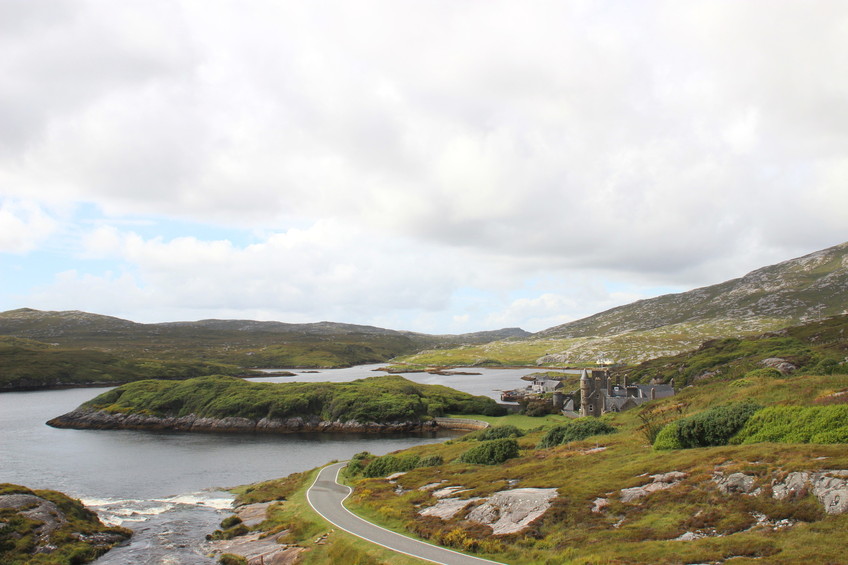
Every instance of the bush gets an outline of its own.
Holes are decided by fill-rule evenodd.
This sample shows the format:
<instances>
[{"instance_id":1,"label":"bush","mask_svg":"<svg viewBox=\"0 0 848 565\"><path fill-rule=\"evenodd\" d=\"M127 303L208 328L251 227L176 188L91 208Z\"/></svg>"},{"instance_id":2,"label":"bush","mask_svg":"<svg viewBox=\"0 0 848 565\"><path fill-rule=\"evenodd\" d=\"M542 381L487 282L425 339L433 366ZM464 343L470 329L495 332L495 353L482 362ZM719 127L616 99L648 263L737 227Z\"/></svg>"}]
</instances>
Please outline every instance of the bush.
<instances>
[{"instance_id":1,"label":"bush","mask_svg":"<svg viewBox=\"0 0 848 565\"><path fill-rule=\"evenodd\" d=\"M440 455L433 455L431 456L424 457L419 460L418 467L428 467L440 465L444 463L443 457Z\"/></svg>"},{"instance_id":2,"label":"bush","mask_svg":"<svg viewBox=\"0 0 848 565\"><path fill-rule=\"evenodd\" d=\"M678 436L679 430L677 422L672 422L663 427L656 436L653 445L654 450L661 450L682 449L683 447Z\"/></svg>"},{"instance_id":3,"label":"bush","mask_svg":"<svg viewBox=\"0 0 848 565\"><path fill-rule=\"evenodd\" d=\"M394 455L386 455L373 460L363 469L363 475L370 478L386 476L398 472L407 472L419 466L420 458L415 455L398 457Z\"/></svg>"},{"instance_id":4,"label":"bush","mask_svg":"<svg viewBox=\"0 0 848 565\"><path fill-rule=\"evenodd\" d=\"M482 464L492 465L502 463L507 460L518 456L519 452L518 442L512 438L503 438L488 441L484 441L468 450L460 457L460 461L465 463Z\"/></svg>"},{"instance_id":5,"label":"bush","mask_svg":"<svg viewBox=\"0 0 848 565\"><path fill-rule=\"evenodd\" d=\"M582 418L571 423L554 427L548 431L537 446L537 448L542 449L556 446L574 441L582 440L592 436L609 434L618 431L614 427L596 418Z\"/></svg>"},{"instance_id":6,"label":"bush","mask_svg":"<svg viewBox=\"0 0 848 565\"><path fill-rule=\"evenodd\" d=\"M525 433L513 425L505 425L490 427L466 435L461 438L460 441L485 441L513 437L522 437Z\"/></svg>"},{"instance_id":7,"label":"bush","mask_svg":"<svg viewBox=\"0 0 848 565\"><path fill-rule=\"evenodd\" d=\"M761 409L761 405L748 401L718 406L700 413L673 422L663 428L657 436L654 443L654 448L658 450L688 448L727 445L731 440L745 425L754 413Z\"/></svg>"},{"instance_id":8,"label":"bush","mask_svg":"<svg viewBox=\"0 0 848 565\"><path fill-rule=\"evenodd\" d=\"M778 442L785 443L848 443L848 405L830 405L801 407L785 406L774 406L762 409L753 416L734 439L734 443Z\"/></svg>"},{"instance_id":9,"label":"bush","mask_svg":"<svg viewBox=\"0 0 848 565\"><path fill-rule=\"evenodd\" d=\"M746 378L754 378L758 377L775 378L782 378L783 374L778 369L770 367L765 368L761 368L757 369L747 372L744 376Z\"/></svg>"}]
</instances>

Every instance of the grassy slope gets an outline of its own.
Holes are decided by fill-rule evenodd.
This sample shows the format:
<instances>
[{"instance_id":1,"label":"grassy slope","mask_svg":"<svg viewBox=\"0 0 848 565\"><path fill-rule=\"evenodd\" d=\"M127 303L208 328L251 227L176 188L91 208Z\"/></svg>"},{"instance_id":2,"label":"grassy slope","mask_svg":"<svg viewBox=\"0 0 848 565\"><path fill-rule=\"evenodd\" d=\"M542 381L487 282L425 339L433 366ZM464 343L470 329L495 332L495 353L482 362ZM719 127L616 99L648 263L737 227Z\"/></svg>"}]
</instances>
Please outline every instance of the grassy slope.
<instances>
[{"instance_id":1,"label":"grassy slope","mask_svg":"<svg viewBox=\"0 0 848 565\"><path fill-rule=\"evenodd\" d=\"M795 445L761 444L663 452L654 452L641 434L637 410L606 418L621 432L549 449L534 449L544 432L536 431L519 440L523 456L497 466L466 465L455 461L469 447L467 442L453 441L443 444L417 447L404 453L442 456L447 463L439 467L416 469L399 478L398 484L411 492L398 496L394 486L379 478L359 481L353 501L356 510L390 526L444 539L447 532L458 531L452 538L460 546L486 545L487 530L459 521L442 522L415 518L416 505L430 505L434 500L416 488L439 480L471 489L461 497L485 496L507 487L507 481L518 480L520 487L557 487L560 497L551 511L525 535L502 537L498 544L488 543L491 558L509 563L677 563L717 561L733 556L767 557L769 563L838 562L843 556L838 534L848 523L848 516L825 516L819 504L807 499L792 503L775 501L769 497L722 496L709 481L714 471L754 473L767 485L772 476L793 470L848 469L848 452L844 445ZM738 386L717 383L691 388L659 405L684 404L688 414L744 396L766 404L808 405L815 399L848 387L848 375L800 376L782 379L752 379ZM647 483L647 475L677 470L690 475L679 487L653 494L638 503L622 504L612 495L609 509L600 515L590 511L593 501L622 489ZM760 512L775 520L789 518L803 520L797 526L777 532L762 528L746 531L755 524L751 512ZM687 542L669 541L687 531L714 529L728 535ZM598 445L607 448L601 452L587 452Z\"/></svg>"},{"instance_id":2,"label":"grassy slope","mask_svg":"<svg viewBox=\"0 0 848 565\"><path fill-rule=\"evenodd\" d=\"M232 377L210 376L178 382L153 380L131 383L108 391L85 403L82 407L113 412L150 414L163 417L193 415L216 418L239 417L257 420L264 418L279 419L301 416L316 416L328 421L388 422L393 421L416 421L447 412L460 413L488 412L494 414L502 410L492 399L460 392L440 385L419 384L398 376L371 377L350 382L334 383L291 382L287 383L249 382Z\"/></svg>"},{"instance_id":3,"label":"grassy slope","mask_svg":"<svg viewBox=\"0 0 848 565\"><path fill-rule=\"evenodd\" d=\"M0 390L100 384L117 384L144 379L159 378L181 379L212 374L244 374L244 370L232 365L198 361L161 361L146 359L128 359L115 354L101 351L60 348L36 341L0 336Z\"/></svg>"},{"instance_id":4,"label":"grassy slope","mask_svg":"<svg viewBox=\"0 0 848 565\"><path fill-rule=\"evenodd\" d=\"M793 364L801 371L821 373L837 370L848 372L848 367L838 365L848 359L848 316L842 315L757 336L711 340L697 349L673 356L653 359L633 368L621 369L633 379L643 381L653 378L659 378L665 382L674 377L678 387L708 375L712 380L726 380L738 378L750 371L762 367L761 361L768 358L782 358Z\"/></svg>"},{"instance_id":5,"label":"grassy slope","mask_svg":"<svg viewBox=\"0 0 848 565\"><path fill-rule=\"evenodd\" d=\"M782 319L762 319L745 323L734 320L717 320L681 323L652 329L608 336L596 336L565 338L536 337L524 340L503 340L480 345L471 345L448 349L434 349L400 357L394 361L426 366L525 365L535 365L540 358L551 353L561 354L569 360L567 364L577 366L590 366L600 358L608 358L623 363L635 363L665 355L673 354L696 347L704 341L727 335L754 335L767 331L778 330L786 326L789 321ZM547 365L562 366L559 361Z\"/></svg>"}]
</instances>

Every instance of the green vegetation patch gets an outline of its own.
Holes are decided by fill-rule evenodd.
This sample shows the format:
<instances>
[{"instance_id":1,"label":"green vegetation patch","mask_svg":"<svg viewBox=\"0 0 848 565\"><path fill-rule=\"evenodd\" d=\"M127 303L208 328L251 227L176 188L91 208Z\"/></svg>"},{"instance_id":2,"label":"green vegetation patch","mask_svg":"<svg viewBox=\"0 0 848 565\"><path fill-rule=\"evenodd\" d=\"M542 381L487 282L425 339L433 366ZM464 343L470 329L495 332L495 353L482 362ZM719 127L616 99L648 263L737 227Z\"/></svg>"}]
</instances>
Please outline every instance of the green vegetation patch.
<instances>
[{"instance_id":1,"label":"green vegetation patch","mask_svg":"<svg viewBox=\"0 0 848 565\"><path fill-rule=\"evenodd\" d=\"M616 432L616 428L601 420L594 418L582 418L568 424L559 426L549 429L537 446L540 449L547 448L585 439L592 436L610 434Z\"/></svg>"},{"instance_id":2,"label":"green vegetation patch","mask_svg":"<svg viewBox=\"0 0 848 565\"><path fill-rule=\"evenodd\" d=\"M474 396L439 385L418 384L398 376L371 377L344 383L255 383L232 377L210 376L180 382L151 380L127 384L104 393L86 403L82 407L112 412L151 414L164 417L178 417L190 415L215 418L238 417L256 420L316 416L326 421L389 422L420 421L447 411L458 414L481 413L495 415L505 410L489 397Z\"/></svg>"},{"instance_id":3,"label":"green vegetation patch","mask_svg":"<svg viewBox=\"0 0 848 565\"><path fill-rule=\"evenodd\" d=\"M718 406L677 421L667 426L658 434L653 447L658 450L665 449L691 448L726 445L730 442L731 438L739 432L755 412L763 407L759 404L748 401Z\"/></svg>"},{"instance_id":4,"label":"green vegetation patch","mask_svg":"<svg viewBox=\"0 0 848 565\"><path fill-rule=\"evenodd\" d=\"M488 441L484 441L468 450L460 456L460 461L466 463L490 465L496 465L502 463L519 455L519 447L517 441L512 438L503 438Z\"/></svg>"},{"instance_id":5,"label":"green vegetation patch","mask_svg":"<svg viewBox=\"0 0 848 565\"><path fill-rule=\"evenodd\" d=\"M50 387L124 383L146 379L186 379L211 374L234 375L245 374L244 370L236 366L204 361L132 359L101 351L58 348L37 342L0 336L0 364L3 369L0 373L0 390L36 389Z\"/></svg>"},{"instance_id":6,"label":"green vegetation patch","mask_svg":"<svg viewBox=\"0 0 848 565\"><path fill-rule=\"evenodd\" d=\"M775 406L764 408L753 415L732 442L736 444L745 444L765 442L827 444L848 443L848 405L840 405L799 407L793 406Z\"/></svg>"},{"instance_id":7,"label":"green vegetation patch","mask_svg":"<svg viewBox=\"0 0 848 565\"><path fill-rule=\"evenodd\" d=\"M402 456L390 455L375 458L362 468L356 465L357 461L356 457L349 465L349 476L356 474L357 468L361 468L361 474L365 477L371 478L388 476L388 475L399 472L406 472L423 467L430 467L443 464L443 458L437 455L433 456L421 457L415 454Z\"/></svg>"},{"instance_id":8,"label":"green vegetation patch","mask_svg":"<svg viewBox=\"0 0 848 565\"><path fill-rule=\"evenodd\" d=\"M493 426L467 434L458 441L485 441L506 438L518 438L524 436L526 433L514 425Z\"/></svg>"}]
</instances>

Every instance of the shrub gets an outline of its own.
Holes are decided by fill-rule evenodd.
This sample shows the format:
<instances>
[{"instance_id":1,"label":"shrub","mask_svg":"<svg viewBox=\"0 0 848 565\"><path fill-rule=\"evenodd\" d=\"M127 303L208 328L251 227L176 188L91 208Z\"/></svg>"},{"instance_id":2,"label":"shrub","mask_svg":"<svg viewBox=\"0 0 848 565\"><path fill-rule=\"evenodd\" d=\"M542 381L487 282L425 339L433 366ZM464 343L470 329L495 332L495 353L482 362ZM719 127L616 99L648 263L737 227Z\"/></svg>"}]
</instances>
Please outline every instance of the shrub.
<instances>
[{"instance_id":1,"label":"shrub","mask_svg":"<svg viewBox=\"0 0 848 565\"><path fill-rule=\"evenodd\" d=\"M654 450L661 450L682 449L683 447L679 439L678 434L679 430L677 422L672 422L663 427L656 436L653 445Z\"/></svg>"},{"instance_id":2,"label":"shrub","mask_svg":"<svg viewBox=\"0 0 848 565\"><path fill-rule=\"evenodd\" d=\"M440 455L433 455L431 456L423 457L419 460L418 467L428 467L440 465L444 463L443 457Z\"/></svg>"},{"instance_id":3,"label":"shrub","mask_svg":"<svg viewBox=\"0 0 848 565\"><path fill-rule=\"evenodd\" d=\"M407 472L419 466L420 458L415 455L398 457L394 455L386 455L373 460L363 469L363 475L370 478L386 476L393 473L400 472Z\"/></svg>"},{"instance_id":4,"label":"shrub","mask_svg":"<svg viewBox=\"0 0 848 565\"><path fill-rule=\"evenodd\" d=\"M486 441L511 437L522 437L525 433L513 425L505 425L490 427L466 435L461 438L460 441Z\"/></svg>"},{"instance_id":5,"label":"shrub","mask_svg":"<svg viewBox=\"0 0 848 565\"><path fill-rule=\"evenodd\" d=\"M770 367L756 369L748 372L743 376L746 378L767 377L765 378L782 378L783 374L778 369Z\"/></svg>"},{"instance_id":6,"label":"shrub","mask_svg":"<svg viewBox=\"0 0 848 565\"><path fill-rule=\"evenodd\" d=\"M748 420L761 406L755 403L746 401L718 406L700 413L677 421L677 438L683 448L689 448L726 445L735 434L740 431Z\"/></svg>"},{"instance_id":7,"label":"shrub","mask_svg":"<svg viewBox=\"0 0 848 565\"><path fill-rule=\"evenodd\" d=\"M839 405L796 407L790 406L775 406L764 408L752 417L734 439L734 443L780 442L785 443L848 443L848 405Z\"/></svg>"},{"instance_id":8,"label":"shrub","mask_svg":"<svg viewBox=\"0 0 848 565\"><path fill-rule=\"evenodd\" d=\"M582 440L595 435L604 435L616 432L616 428L596 418L582 418L571 423L558 426L551 428L543 437L537 447L541 449L552 447L574 441Z\"/></svg>"},{"instance_id":9,"label":"shrub","mask_svg":"<svg viewBox=\"0 0 848 565\"><path fill-rule=\"evenodd\" d=\"M488 441L484 441L468 450L460 457L460 461L466 463L494 465L518 456L519 452L518 442L512 438L503 438Z\"/></svg>"}]
</instances>

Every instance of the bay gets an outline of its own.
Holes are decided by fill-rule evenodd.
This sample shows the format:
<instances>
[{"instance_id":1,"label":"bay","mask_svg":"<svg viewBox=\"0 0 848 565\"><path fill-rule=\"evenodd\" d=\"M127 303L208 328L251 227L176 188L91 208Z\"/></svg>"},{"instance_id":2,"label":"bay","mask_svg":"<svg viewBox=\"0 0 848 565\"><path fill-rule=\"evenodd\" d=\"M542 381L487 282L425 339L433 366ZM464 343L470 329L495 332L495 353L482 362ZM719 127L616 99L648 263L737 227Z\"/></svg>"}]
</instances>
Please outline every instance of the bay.
<instances>
[{"instance_id":1,"label":"bay","mask_svg":"<svg viewBox=\"0 0 848 565\"><path fill-rule=\"evenodd\" d=\"M232 497L221 489L280 477L314 468L330 461L346 459L361 451L369 451L378 455L424 443L443 441L451 435L427 434L384 435L362 434L297 434L281 435L169 433L121 430L74 430L50 428L44 422L73 408L109 388L82 388L74 389L2 393L0 399L0 480L36 488L56 489L80 499L110 523L132 528L136 533L130 545L113 550L97 561L98 565L133 563L192 565L215 563L205 552L203 537L215 529L232 502ZM467 392L499 398L499 391L525 385L519 378L532 369L473 369L481 375L431 375L423 372L403 375L420 383L445 385ZM278 382L338 382L385 374L373 372L378 364L351 368L298 373L294 377L264 376L255 380Z\"/></svg>"}]
</instances>

